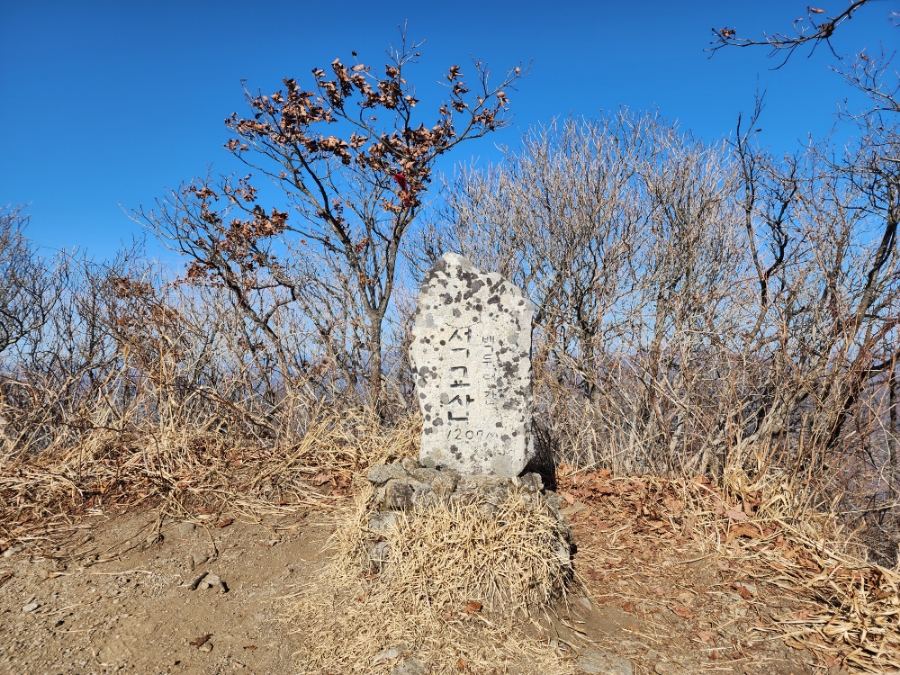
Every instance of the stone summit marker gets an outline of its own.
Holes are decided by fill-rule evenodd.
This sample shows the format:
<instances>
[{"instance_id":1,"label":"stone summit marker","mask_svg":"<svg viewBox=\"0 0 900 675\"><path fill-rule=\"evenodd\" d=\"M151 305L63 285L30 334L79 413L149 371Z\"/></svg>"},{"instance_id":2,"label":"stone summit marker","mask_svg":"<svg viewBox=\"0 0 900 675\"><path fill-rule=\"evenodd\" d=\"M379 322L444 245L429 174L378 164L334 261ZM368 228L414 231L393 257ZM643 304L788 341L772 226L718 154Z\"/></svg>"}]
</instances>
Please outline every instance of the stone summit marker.
<instances>
[{"instance_id":1,"label":"stone summit marker","mask_svg":"<svg viewBox=\"0 0 900 675\"><path fill-rule=\"evenodd\" d=\"M483 474L508 477L518 476L534 454L534 443L531 429L533 402L531 371L532 318L536 308L519 289L496 273L481 273L465 257L449 252L441 258L424 278L419 295L410 355L415 370L419 401L424 420L420 456L421 466L451 469L462 474Z\"/></svg>"}]
</instances>

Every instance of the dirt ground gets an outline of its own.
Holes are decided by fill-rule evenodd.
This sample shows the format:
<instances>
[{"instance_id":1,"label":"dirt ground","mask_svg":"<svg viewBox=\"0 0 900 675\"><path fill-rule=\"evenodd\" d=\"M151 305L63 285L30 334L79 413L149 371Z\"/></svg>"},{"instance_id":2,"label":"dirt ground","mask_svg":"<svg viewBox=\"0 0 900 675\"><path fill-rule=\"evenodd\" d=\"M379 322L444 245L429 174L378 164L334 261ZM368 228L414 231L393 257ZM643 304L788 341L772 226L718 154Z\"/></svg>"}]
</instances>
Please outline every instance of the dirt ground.
<instances>
[{"instance_id":1,"label":"dirt ground","mask_svg":"<svg viewBox=\"0 0 900 675\"><path fill-rule=\"evenodd\" d=\"M47 675L130 673L299 675L307 672L294 654L304 635L303 628L284 621L291 594L312 580L328 557L326 542L334 527L334 517L312 510L280 520L252 523L228 514L159 523L156 511L147 512L97 516L33 542L7 549L0 559L0 673ZM629 674L723 673L781 675L843 672L838 668L815 668L809 651L788 647L772 624L772 616L803 610L801 602L753 581L745 570L692 539L641 525L643 519L624 514L617 523L598 501L576 500L567 511L579 549L574 558L580 583L566 602L531 626L532 636L558 647L561 659L571 662L575 672Z\"/></svg>"},{"instance_id":2,"label":"dirt ground","mask_svg":"<svg viewBox=\"0 0 900 675\"><path fill-rule=\"evenodd\" d=\"M0 634L0 673L51 675L125 672L142 673L302 673L291 657L296 636L280 619L285 596L315 572L324 557L325 544L331 529L328 518L320 514L314 518L302 517L268 526L229 520L166 523L157 534L155 511L94 519L50 540L0 559ZM197 582L204 573L216 574L224 585L205 588Z\"/></svg>"}]
</instances>

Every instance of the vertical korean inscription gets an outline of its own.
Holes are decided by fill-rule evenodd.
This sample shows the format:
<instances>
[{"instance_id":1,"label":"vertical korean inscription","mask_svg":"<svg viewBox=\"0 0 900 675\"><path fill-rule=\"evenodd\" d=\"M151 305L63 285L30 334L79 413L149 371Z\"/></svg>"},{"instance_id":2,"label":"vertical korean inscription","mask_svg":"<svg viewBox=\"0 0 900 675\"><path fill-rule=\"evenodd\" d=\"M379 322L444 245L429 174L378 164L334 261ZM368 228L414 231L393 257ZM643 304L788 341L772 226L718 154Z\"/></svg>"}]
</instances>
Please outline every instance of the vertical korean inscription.
<instances>
[{"instance_id":1,"label":"vertical korean inscription","mask_svg":"<svg viewBox=\"0 0 900 675\"><path fill-rule=\"evenodd\" d=\"M532 402L530 353L531 345L531 321L535 308L516 287L496 274L482 274L462 256L447 253L423 279L413 330L410 356L416 375L417 395L423 415L423 429L420 459L426 466L443 466L463 472L512 476L519 474L533 453L531 430Z\"/></svg>"},{"instance_id":2,"label":"vertical korean inscription","mask_svg":"<svg viewBox=\"0 0 900 675\"><path fill-rule=\"evenodd\" d=\"M440 398L442 418L446 420L445 438L450 452L464 457L476 455L486 444L497 436L494 430L484 428L486 408L497 408L497 390L495 376L493 346L494 336L478 335L480 325L477 321L463 327L447 327L451 334L447 340L442 361L444 365Z\"/></svg>"}]
</instances>

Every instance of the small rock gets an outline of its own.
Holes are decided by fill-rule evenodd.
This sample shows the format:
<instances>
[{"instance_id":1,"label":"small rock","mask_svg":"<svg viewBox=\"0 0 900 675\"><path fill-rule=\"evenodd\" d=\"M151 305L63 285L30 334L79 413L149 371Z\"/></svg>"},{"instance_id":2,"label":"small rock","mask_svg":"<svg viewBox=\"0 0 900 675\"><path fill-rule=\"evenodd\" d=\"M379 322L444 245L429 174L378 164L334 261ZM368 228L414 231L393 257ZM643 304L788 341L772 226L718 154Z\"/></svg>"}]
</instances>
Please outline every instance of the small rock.
<instances>
[{"instance_id":1,"label":"small rock","mask_svg":"<svg viewBox=\"0 0 900 675\"><path fill-rule=\"evenodd\" d=\"M37 610L40 606L40 604L36 602L32 602L23 606L21 611L25 613L31 613Z\"/></svg>"},{"instance_id":2,"label":"small rock","mask_svg":"<svg viewBox=\"0 0 900 675\"><path fill-rule=\"evenodd\" d=\"M385 486L385 491L384 504L387 509L398 510L406 510L412 507L413 487L409 483L396 480L390 480Z\"/></svg>"},{"instance_id":3,"label":"small rock","mask_svg":"<svg viewBox=\"0 0 900 675\"><path fill-rule=\"evenodd\" d=\"M373 659L373 665L377 665L380 662L397 658L405 651L408 649L407 645L402 644L384 650L375 655Z\"/></svg>"},{"instance_id":4,"label":"small rock","mask_svg":"<svg viewBox=\"0 0 900 675\"><path fill-rule=\"evenodd\" d=\"M677 666L669 662L660 661L655 664L654 671L657 675L676 675L682 672Z\"/></svg>"},{"instance_id":5,"label":"small rock","mask_svg":"<svg viewBox=\"0 0 900 675\"><path fill-rule=\"evenodd\" d=\"M377 564L385 564L389 559L390 547L387 541L383 541L375 544L370 551L370 559Z\"/></svg>"},{"instance_id":6,"label":"small rock","mask_svg":"<svg viewBox=\"0 0 900 675\"><path fill-rule=\"evenodd\" d=\"M212 651L213 647L213 645L211 642L207 641L198 647L199 651L207 653Z\"/></svg>"},{"instance_id":7,"label":"small rock","mask_svg":"<svg viewBox=\"0 0 900 675\"><path fill-rule=\"evenodd\" d=\"M410 475L422 482L431 482L436 478L441 475L437 469L429 468L417 468L410 472Z\"/></svg>"},{"instance_id":8,"label":"small rock","mask_svg":"<svg viewBox=\"0 0 900 675\"><path fill-rule=\"evenodd\" d=\"M369 522L369 529L374 532L379 533L385 532L395 525L397 521L397 514L390 511L385 511L378 513L371 518Z\"/></svg>"},{"instance_id":9,"label":"small rock","mask_svg":"<svg viewBox=\"0 0 900 675\"><path fill-rule=\"evenodd\" d=\"M163 537L157 533L153 533L146 538L146 545L151 546L161 541Z\"/></svg>"},{"instance_id":10,"label":"small rock","mask_svg":"<svg viewBox=\"0 0 900 675\"><path fill-rule=\"evenodd\" d=\"M371 467L368 473L367 478L370 482L376 485L382 485L392 479L406 479L410 477L400 464L376 464Z\"/></svg>"},{"instance_id":11,"label":"small rock","mask_svg":"<svg viewBox=\"0 0 900 675\"><path fill-rule=\"evenodd\" d=\"M435 493L442 497L446 497L453 493L457 486L457 479L454 474L448 473L442 473L431 481L432 489Z\"/></svg>"},{"instance_id":12,"label":"small rock","mask_svg":"<svg viewBox=\"0 0 900 675\"><path fill-rule=\"evenodd\" d=\"M203 564L208 561L209 557L208 555L200 553L193 553L192 556L192 561L194 566L198 566Z\"/></svg>"},{"instance_id":13,"label":"small rock","mask_svg":"<svg viewBox=\"0 0 900 675\"><path fill-rule=\"evenodd\" d=\"M559 510L564 502L564 498L557 493L548 490L545 494L545 498L548 504L554 509Z\"/></svg>"},{"instance_id":14,"label":"small rock","mask_svg":"<svg viewBox=\"0 0 900 675\"><path fill-rule=\"evenodd\" d=\"M403 660L397 664L391 672L391 675L426 675L427 672L423 663L417 659L412 657Z\"/></svg>"},{"instance_id":15,"label":"small rock","mask_svg":"<svg viewBox=\"0 0 900 675\"><path fill-rule=\"evenodd\" d=\"M177 530L178 534L182 537L187 537L191 535L197 526L192 522L188 521L184 521L178 525Z\"/></svg>"},{"instance_id":16,"label":"small rock","mask_svg":"<svg viewBox=\"0 0 900 675\"><path fill-rule=\"evenodd\" d=\"M404 470L411 475L415 471L422 468L417 461L409 457L401 459L400 463Z\"/></svg>"},{"instance_id":17,"label":"small rock","mask_svg":"<svg viewBox=\"0 0 900 675\"><path fill-rule=\"evenodd\" d=\"M268 545L271 547L273 547L279 543L279 540L275 539L271 540L269 540Z\"/></svg>"},{"instance_id":18,"label":"small rock","mask_svg":"<svg viewBox=\"0 0 900 675\"><path fill-rule=\"evenodd\" d=\"M9 558L23 550L23 546L13 546L4 551L3 556L5 558Z\"/></svg>"},{"instance_id":19,"label":"small rock","mask_svg":"<svg viewBox=\"0 0 900 675\"><path fill-rule=\"evenodd\" d=\"M223 593L227 592L227 587L220 577L214 574L205 574L197 587L200 590L205 590L211 588L216 588Z\"/></svg>"},{"instance_id":20,"label":"small rock","mask_svg":"<svg viewBox=\"0 0 900 675\"><path fill-rule=\"evenodd\" d=\"M540 475L536 473L527 473L520 477L514 477L512 480L512 484L528 492L534 493L541 492L544 486L543 481Z\"/></svg>"}]
</instances>

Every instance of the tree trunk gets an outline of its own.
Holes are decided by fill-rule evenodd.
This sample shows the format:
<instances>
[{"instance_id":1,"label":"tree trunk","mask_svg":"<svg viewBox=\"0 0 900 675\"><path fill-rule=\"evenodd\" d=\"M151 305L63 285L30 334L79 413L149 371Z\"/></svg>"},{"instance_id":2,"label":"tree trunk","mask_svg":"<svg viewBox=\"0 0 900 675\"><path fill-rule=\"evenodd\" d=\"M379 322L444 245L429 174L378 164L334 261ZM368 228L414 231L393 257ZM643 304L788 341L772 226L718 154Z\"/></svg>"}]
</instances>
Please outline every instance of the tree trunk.
<instances>
[{"instance_id":1,"label":"tree trunk","mask_svg":"<svg viewBox=\"0 0 900 675\"><path fill-rule=\"evenodd\" d=\"M370 394L372 405L377 409L380 403L382 388L382 330L383 316L372 316L369 330L370 372L370 384L371 394Z\"/></svg>"}]
</instances>

